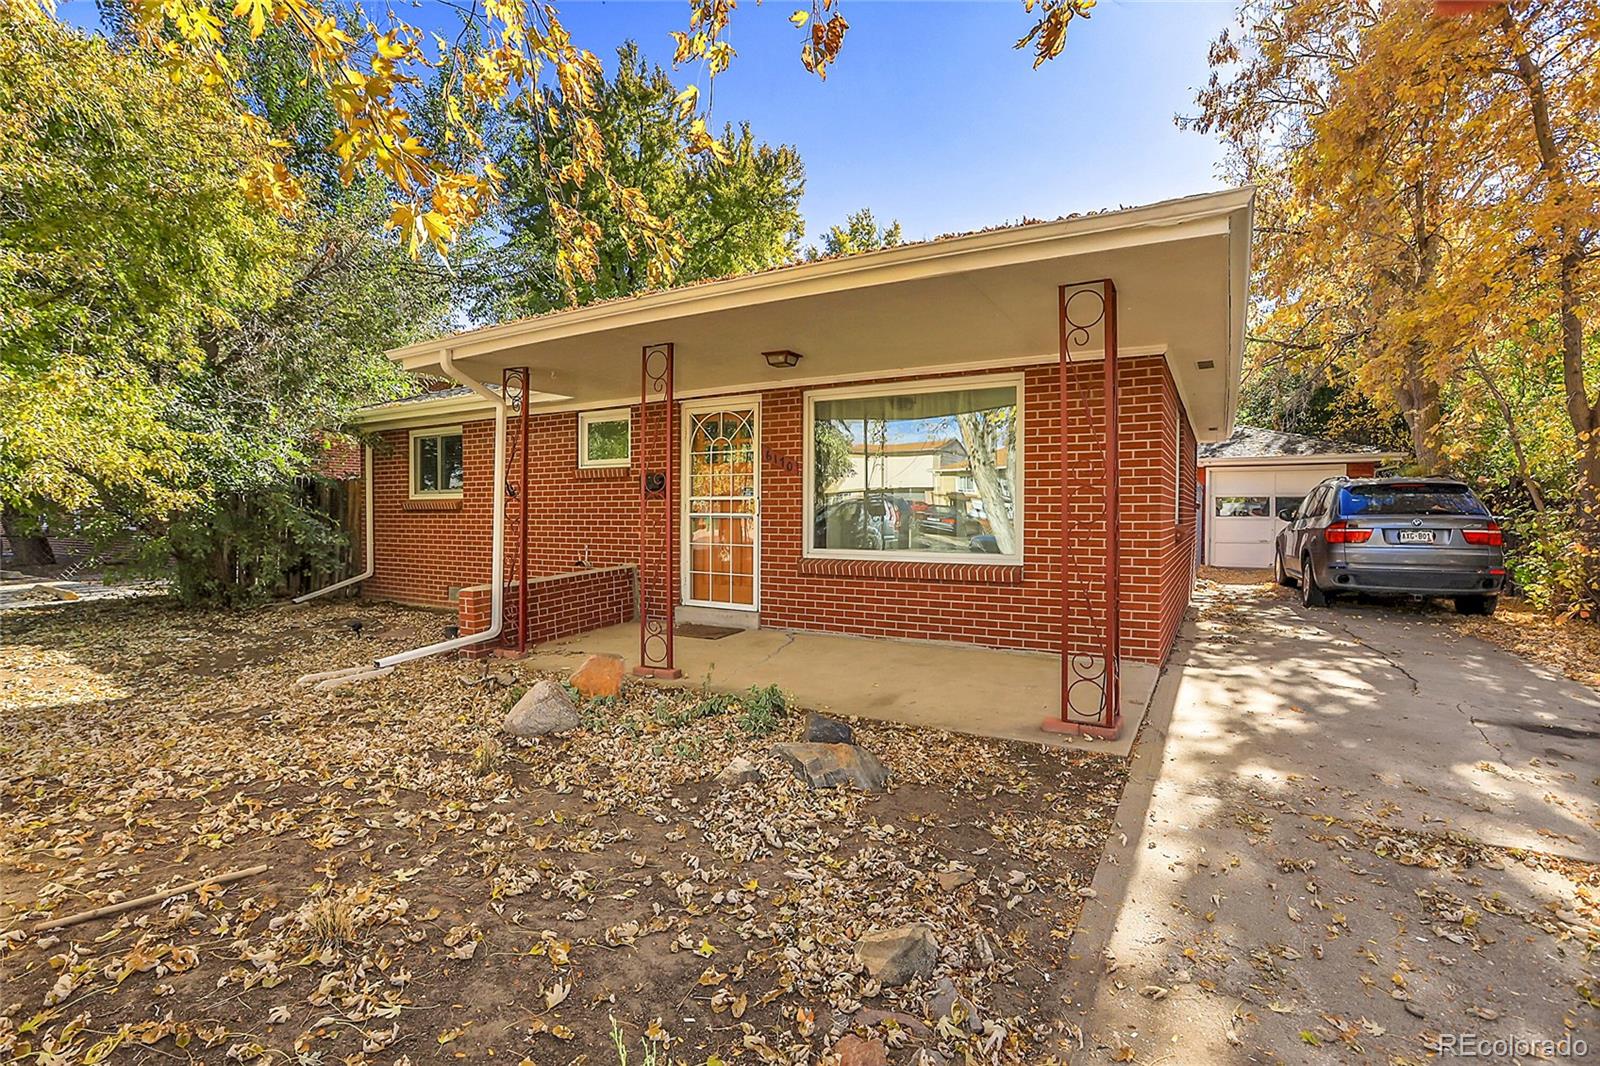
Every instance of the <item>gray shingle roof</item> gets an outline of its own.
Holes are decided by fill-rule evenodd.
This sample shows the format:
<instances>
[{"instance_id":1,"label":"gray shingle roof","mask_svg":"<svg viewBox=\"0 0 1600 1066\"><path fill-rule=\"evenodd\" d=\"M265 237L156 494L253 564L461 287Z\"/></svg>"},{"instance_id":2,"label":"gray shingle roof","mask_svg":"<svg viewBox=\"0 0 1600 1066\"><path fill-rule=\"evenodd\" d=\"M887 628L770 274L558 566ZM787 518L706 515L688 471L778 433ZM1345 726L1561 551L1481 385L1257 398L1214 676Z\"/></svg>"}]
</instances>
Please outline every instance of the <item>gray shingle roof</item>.
<instances>
[{"instance_id":1,"label":"gray shingle roof","mask_svg":"<svg viewBox=\"0 0 1600 1066\"><path fill-rule=\"evenodd\" d=\"M1223 441L1199 445L1198 454L1200 459L1233 459L1365 454L1376 456L1395 454L1379 447L1254 427L1239 426L1231 436Z\"/></svg>"}]
</instances>

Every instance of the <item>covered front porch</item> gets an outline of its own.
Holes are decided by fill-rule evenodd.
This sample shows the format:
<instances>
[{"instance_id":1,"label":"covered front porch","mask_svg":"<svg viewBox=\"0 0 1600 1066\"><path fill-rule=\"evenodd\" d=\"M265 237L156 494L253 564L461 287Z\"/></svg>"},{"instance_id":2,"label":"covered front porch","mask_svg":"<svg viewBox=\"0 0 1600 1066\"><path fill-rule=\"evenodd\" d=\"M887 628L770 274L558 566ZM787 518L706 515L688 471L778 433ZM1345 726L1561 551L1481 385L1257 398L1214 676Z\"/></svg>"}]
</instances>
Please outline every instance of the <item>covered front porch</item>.
<instances>
[{"instance_id":1,"label":"covered front porch","mask_svg":"<svg viewBox=\"0 0 1600 1066\"><path fill-rule=\"evenodd\" d=\"M987 231L609 301L414 345L390 354L409 370L450 377L475 393L493 414L492 515L488 614L458 638L552 656L599 650L623 655L637 674L731 688L777 683L811 706L1038 741L1043 731L1095 736L1096 743L1130 737L1186 600L1193 562L1193 442L1227 433L1235 410L1249 255L1250 190L1233 190L1138 208ZM578 567L634 565L639 624L539 649L531 583ZM723 623L764 629L711 641L677 637L679 608L718 612Z\"/></svg>"},{"instance_id":2,"label":"covered front porch","mask_svg":"<svg viewBox=\"0 0 1600 1066\"><path fill-rule=\"evenodd\" d=\"M684 678L670 684L735 694L753 686L778 685L803 708L956 732L1060 746L1083 747L1108 754L1127 755L1153 694L1160 668L1148 663L1124 661L1121 668L1121 731L1115 739L1039 730L1040 719L1060 713L1062 664L1055 654L767 629L747 629L711 640L678 633L674 658ZM592 654L618 655L631 664L639 654L639 624L625 623L540 645L525 660L535 669L568 674Z\"/></svg>"}]
</instances>

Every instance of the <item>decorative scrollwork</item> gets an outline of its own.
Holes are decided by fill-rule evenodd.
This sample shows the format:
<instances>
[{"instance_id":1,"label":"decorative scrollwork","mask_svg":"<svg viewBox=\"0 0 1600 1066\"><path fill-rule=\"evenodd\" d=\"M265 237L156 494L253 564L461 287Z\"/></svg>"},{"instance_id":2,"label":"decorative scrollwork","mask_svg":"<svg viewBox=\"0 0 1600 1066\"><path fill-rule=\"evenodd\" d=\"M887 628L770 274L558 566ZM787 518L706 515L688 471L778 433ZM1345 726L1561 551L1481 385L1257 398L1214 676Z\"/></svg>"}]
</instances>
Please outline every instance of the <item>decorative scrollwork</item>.
<instances>
[{"instance_id":1,"label":"decorative scrollwork","mask_svg":"<svg viewBox=\"0 0 1600 1066\"><path fill-rule=\"evenodd\" d=\"M643 355L643 366L645 382L646 400L651 396L665 396L669 386L672 369L671 345L653 345L645 348Z\"/></svg>"},{"instance_id":2,"label":"decorative scrollwork","mask_svg":"<svg viewBox=\"0 0 1600 1066\"><path fill-rule=\"evenodd\" d=\"M659 618L644 619L641 649L644 666L662 668L671 666L671 661L669 656L665 621Z\"/></svg>"},{"instance_id":3,"label":"decorative scrollwork","mask_svg":"<svg viewBox=\"0 0 1600 1066\"><path fill-rule=\"evenodd\" d=\"M1064 320L1064 331L1063 338L1066 344L1068 359L1070 362L1073 348L1087 345L1090 341L1093 329L1104 320L1106 308L1104 292L1095 288L1080 288L1065 299L1062 309ZM1074 301L1083 296L1092 298L1093 317L1081 322L1073 312Z\"/></svg>"}]
</instances>

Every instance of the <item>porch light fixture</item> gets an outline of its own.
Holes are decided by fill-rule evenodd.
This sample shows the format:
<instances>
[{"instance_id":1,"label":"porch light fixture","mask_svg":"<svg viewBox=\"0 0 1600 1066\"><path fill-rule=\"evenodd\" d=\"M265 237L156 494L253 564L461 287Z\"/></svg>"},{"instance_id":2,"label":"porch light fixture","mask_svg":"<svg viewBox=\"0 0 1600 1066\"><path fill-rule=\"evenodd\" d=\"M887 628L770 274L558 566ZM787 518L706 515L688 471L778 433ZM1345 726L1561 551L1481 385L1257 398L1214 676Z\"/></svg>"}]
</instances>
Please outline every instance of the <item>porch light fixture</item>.
<instances>
[{"instance_id":1,"label":"porch light fixture","mask_svg":"<svg viewBox=\"0 0 1600 1066\"><path fill-rule=\"evenodd\" d=\"M801 354L797 352L786 350L767 351L762 353L769 367L776 369L784 369L796 367L801 358Z\"/></svg>"}]
</instances>

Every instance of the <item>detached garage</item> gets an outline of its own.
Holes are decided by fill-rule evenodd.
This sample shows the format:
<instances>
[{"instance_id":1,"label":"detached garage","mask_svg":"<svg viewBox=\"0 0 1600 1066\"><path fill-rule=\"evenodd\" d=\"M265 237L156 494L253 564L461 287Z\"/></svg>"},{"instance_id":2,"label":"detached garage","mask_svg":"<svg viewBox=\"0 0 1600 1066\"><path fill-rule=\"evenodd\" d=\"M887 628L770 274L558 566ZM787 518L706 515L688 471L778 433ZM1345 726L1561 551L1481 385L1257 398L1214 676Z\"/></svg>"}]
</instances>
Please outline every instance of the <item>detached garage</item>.
<instances>
[{"instance_id":1,"label":"detached garage","mask_svg":"<svg viewBox=\"0 0 1600 1066\"><path fill-rule=\"evenodd\" d=\"M1199 505L1201 509L1203 556L1208 565L1244 568L1271 567L1274 538L1283 524L1275 517L1280 509L1295 505L1323 479L1338 476L1370 476L1405 456L1370 446L1242 426L1223 442L1201 445L1198 451Z\"/></svg>"}]
</instances>

